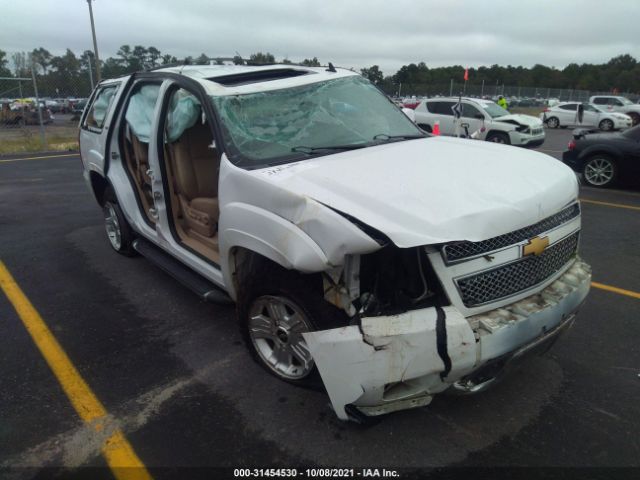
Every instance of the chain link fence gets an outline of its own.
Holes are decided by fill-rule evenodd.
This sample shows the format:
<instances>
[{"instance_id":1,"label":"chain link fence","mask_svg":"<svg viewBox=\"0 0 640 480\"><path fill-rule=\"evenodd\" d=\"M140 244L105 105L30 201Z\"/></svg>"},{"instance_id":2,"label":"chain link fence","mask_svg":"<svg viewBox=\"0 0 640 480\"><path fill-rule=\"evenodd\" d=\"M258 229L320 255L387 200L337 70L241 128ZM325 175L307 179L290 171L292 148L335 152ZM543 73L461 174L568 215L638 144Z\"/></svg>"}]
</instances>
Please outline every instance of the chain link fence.
<instances>
[{"instance_id":1,"label":"chain link fence","mask_svg":"<svg viewBox=\"0 0 640 480\"><path fill-rule=\"evenodd\" d=\"M398 94L402 97L412 96L421 97L448 96L456 96L461 95L471 97L496 99L501 95L506 98L510 106L530 107L546 106L549 100L555 100L561 102L577 101L586 103L592 95L617 95L627 97L635 103L640 99L640 94L625 92L614 93L572 89L562 89L535 87L511 86L500 84L472 84L452 81L448 84L425 84L399 85Z\"/></svg>"},{"instance_id":2,"label":"chain link fence","mask_svg":"<svg viewBox=\"0 0 640 480\"><path fill-rule=\"evenodd\" d=\"M74 76L66 75L62 72L43 72L35 68L24 70L14 77L0 77L0 154L55 150L77 150L77 126L80 115L92 90L93 79L82 76Z\"/></svg>"}]
</instances>

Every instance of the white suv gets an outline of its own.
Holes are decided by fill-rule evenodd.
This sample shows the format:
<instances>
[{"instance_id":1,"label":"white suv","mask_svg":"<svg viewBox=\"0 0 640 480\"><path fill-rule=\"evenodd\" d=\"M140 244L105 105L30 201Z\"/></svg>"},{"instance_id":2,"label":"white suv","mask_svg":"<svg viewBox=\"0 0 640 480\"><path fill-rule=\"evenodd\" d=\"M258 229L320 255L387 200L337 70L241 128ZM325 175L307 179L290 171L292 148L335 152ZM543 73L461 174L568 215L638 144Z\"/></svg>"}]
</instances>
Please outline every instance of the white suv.
<instances>
[{"instance_id":1,"label":"white suv","mask_svg":"<svg viewBox=\"0 0 640 480\"><path fill-rule=\"evenodd\" d=\"M532 116L519 114L511 114L506 110L489 100L466 98L461 98L462 114L458 130L461 135L466 135L467 132L475 138L492 142L527 147L534 147L542 145L545 139L545 134L542 122L537 118ZM415 109L416 123L427 132L432 132L436 121L438 121L441 134L454 136L456 132L455 117L452 109L459 102L459 98L430 98L422 101Z\"/></svg>"},{"instance_id":2,"label":"white suv","mask_svg":"<svg viewBox=\"0 0 640 480\"><path fill-rule=\"evenodd\" d=\"M630 116L634 126L640 123L640 104L635 104L630 100L625 97L619 96L598 95L590 97L589 102L605 110L612 112L618 112L626 114Z\"/></svg>"},{"instance_id":3,"label":"white suv","mask_svg":"<svg viewBox=\"0 0 640 480\"><path fill-rule=\"evenodd\" d=\"M339 418L361 420L369 416L428 404L433 395L451 388L468 392L480 391L492 383L513 360L554 339L570 326L590 287L590 269L577 255L580 228L577 180L569 168L544 154L424 134L371 83L349 70L286 66L229 66L174 67L102 82L94 91L80 122L80 142L85 179L104 213L106 232L112 248L125 255L140 253L211 302L236 301L241 332L255 360L279 379L298 384L323 383Z\"/></svg>"}]
</instances>

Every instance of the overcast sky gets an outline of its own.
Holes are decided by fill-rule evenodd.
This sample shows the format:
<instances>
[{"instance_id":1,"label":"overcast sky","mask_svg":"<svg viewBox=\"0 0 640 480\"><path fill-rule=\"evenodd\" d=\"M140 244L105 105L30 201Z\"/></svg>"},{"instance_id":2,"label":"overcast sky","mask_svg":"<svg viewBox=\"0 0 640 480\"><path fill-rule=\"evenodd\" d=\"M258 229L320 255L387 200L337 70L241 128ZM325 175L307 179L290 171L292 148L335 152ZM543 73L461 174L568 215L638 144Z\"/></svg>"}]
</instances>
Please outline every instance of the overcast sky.
<instances>
[{"instance_id":1,"label":"overcast sky","mask_svg":"<svg viewBox=\"0 0 640 480\"><path fill-rule=\"evenodd\" d=\"M406 63L425 61L429 67L452 65L475 66L496 64L532 66L536 63L561 67L573 62L601 63L619 54L629 53L640 60L640 0L414 0L267 0L96 0L93 5L100 57L104 59L115 54L122 44L152 46L178 57L189 55L232 56L237 50L244 58L257 51L272 52L278 61L285 57L297 61L315 56L324 64L330 61L338 66L359 68L378 64L387 76ZM62 54L68 47L77 54L92 48L87 2L83 0L0 0L0 49L12 52L44 47L54 54Z\"/></svg>"}]
</instances>

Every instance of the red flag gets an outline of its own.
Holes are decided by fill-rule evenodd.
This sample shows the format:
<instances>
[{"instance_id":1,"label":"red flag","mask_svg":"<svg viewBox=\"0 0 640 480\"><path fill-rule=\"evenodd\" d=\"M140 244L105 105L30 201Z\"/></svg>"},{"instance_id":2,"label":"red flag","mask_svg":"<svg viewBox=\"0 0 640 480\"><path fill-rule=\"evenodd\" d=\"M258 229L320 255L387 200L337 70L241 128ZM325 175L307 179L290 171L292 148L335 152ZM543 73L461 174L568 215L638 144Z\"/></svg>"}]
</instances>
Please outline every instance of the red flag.
<instances>
[{"instance_id":1,"label":"red flag","mask_svg":"<svg viewBox=\"0 0 640 480\"><path fill-rule=\"evenodd\" d=\"M464 76L464 80L467 81L468 81L469 77L468 70L468 68L465 68Z\"/></svg>"}]
</instances>

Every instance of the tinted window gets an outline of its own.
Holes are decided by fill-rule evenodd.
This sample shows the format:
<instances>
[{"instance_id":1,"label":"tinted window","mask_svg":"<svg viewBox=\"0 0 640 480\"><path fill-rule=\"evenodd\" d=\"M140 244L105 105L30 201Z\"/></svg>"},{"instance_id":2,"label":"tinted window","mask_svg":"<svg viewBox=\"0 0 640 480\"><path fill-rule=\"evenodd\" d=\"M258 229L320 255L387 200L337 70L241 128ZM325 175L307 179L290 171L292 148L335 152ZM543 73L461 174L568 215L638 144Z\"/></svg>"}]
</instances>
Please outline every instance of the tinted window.
<instances>
[{"instance_id":1,"label":"tinted window","mask_svg":"<svg viewBox=\"0 0 640 480\"><path fill-rule=\"evenodd\" d=\"M608 99L603 97L596 97L593 102L594 104L599 105L606 105L608 101Z\"/></svg>"},{"instance_id":2,"label":"tinted window","mask_svg":"<svg viewBox=\"0 0 640 480\"><path fill-rule=\"evenodd\" d=\"M610 99L609 104L611 105L618 106L622 106L623 104L620 100L616 99Z\"/></svg>"},{"instance_id":3,"label":"tinted window","mask_svg":"<svg viewBox=\"0 0 640 480\"><path fill-rule=\"evenodd\" d=\"M463 104L463 112L462 116L468 118L475 118L479 116L480 117L484 118L484 116L475 106L468 104Z\"/></svg>"},{"instance_id":4,"label":"tinted window","mask_svg":"<svg viewBox=\"0 0 640 480\"><path fill-rule=\"evenodd\" d=\"M105 119L112 103L113 98L120 84L105 86L100 90L98 92L93 102L90 107L83 126L98 129L103 129Z\"/></svg>"},{"instance_id":5,"label":"tinted window","mask_svg":"<svg viewBox=\"0 0 640 480\"><path fill-rule=\"evenodd\" d=\"M427 104L428 110L432 113L442 115L446 115L453 116L453 113L451 109L455 104L454 102L440 101L434 102L428 102Z\"/></svg>"},{"instance_id":6,"label":"tinted window","mask_svg":"<svg viewBox=\"0 0 640 480\"><path fill-rule=\"evenodd\" d=\"M575 104L571 104L563 105L559 106L560 109L572 111L576 111L577 105L577 104L573 103Z\"/></svg>"}]
</instances>

